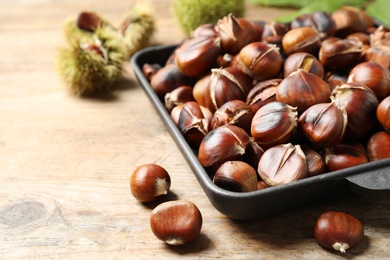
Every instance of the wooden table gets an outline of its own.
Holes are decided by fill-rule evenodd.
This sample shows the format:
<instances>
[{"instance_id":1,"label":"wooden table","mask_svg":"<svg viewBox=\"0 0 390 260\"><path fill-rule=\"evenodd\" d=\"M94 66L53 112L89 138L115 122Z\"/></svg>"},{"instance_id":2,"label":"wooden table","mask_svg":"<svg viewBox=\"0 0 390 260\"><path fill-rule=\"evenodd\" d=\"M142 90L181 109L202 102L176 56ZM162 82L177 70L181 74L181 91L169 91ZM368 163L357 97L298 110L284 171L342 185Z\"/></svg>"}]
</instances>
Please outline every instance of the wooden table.
<instances>
[{"instance_id":1,"label":"wooden table","mask_svg":"<svg viewBox=\"0 0 390 260\"><path fill-rule=\"evenodd\" d=\"M173 259L177 258L206 259L331 259L335 258L366 259L388 259L390 251L390 198L372 199L353 196L325 202L254 221L242 222L229 219L212 207L179 150L134 76L128 63L125 77L111 94L97 96L93 98L76 98L69 93L53 65L58 48L65 44L62 32L62 22L67 16L76 14L82 10L95 10L117 24L135 1L118 0L114 1L76 0L59 1L43 0L29 1L1 0L0 13L0 259ZM140 204L130 195L128 179L135 167L147 163L156 163L165 167L172 177L171 198L186 199L195 202L203 214L204 222L200 236L192 243L179 247L170 247L155 238L149 227L149 216L155 204ZM342 256L324 249L315 243L312 233L314 223L318 215L327 210L335 210L347 212L359 218L365 226L365 241ZM155 42L161 44L178 43L183 37L169 9L171 1L165 0L150 1L155 5L158 30L155 35ZM291 11L256 7L248 3L247 18L259 20L269 20Z\"/></svg>"}]
</instances>

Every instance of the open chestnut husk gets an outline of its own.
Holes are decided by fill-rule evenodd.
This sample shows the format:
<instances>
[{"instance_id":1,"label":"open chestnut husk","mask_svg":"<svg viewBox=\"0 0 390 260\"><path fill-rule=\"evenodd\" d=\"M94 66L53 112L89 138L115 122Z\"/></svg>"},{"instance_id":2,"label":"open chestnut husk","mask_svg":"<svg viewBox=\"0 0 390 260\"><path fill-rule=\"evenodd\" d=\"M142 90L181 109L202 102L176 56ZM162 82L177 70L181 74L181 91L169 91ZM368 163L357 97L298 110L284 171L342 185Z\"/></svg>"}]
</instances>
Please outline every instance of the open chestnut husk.
<instances>
[{"instance_id":1,"label":"open chestnut husk","mask_svg":"<svg viewBox=\"0 0 390 260\"><path fill-rule=\"evenodd\" d=\"M374 133L369 139L367 143L367 153L369 161L375 161L383 159L390 158L390 133L389 133L385 131L381 131Z\"/></svg>"},{"instance_id":2,"label":"open chestnut husk","mask_svg":"<svg viewBox=\"0 0 390 260\"><path fill-rule=\"evenodd\" d=\"M348 117L346 112L344 108L340 108L336 106L334 102L329 103L321 103L313 105L303 112L299 118L299 126L304 136L308 138L311 142L320 147L331 147L336 145L340 143L343 139L345 134L348 121Z\"/></svg>"},{"instance_id":3,"label":"open chestnut husk","mask_svg":"<svg viewBox=\"0 0 390 260\"><path fill-rule=\"evenodd\" d=\"M265 151L261 158L259 162L258 168L258 172L261 178L266 184L270 186L274 186L289 183L301 179L306 178L308 173L308 168L305 155L299 145L293 145L290 143L287 144L277 145L270 148Z\"/></svg>"},{"instance_id":4,"label":"open chestnut husk","mask_svg":"<svg viewBox=\"0 0 390 260\"><path fill-rule=\"evenodd\" d=\"M328 85L323 79L312 73L307 72L301 69L299 69L292 73L287 77L282 80L277 89L276 97L277 101L286 103L291 106L296 107L299 113L301 113L311 106L318 103L324 103L329 102L331 93L330 89Z\"/></svg>"},{"instance_id":5,"label":"open chestnut husk","mask_svg":"<svg viewBox=\"0 0 390 260\"><path fill-rule=\"evenodd\" d=\"M215 173L213 178L213 182L219 187L230 191L239 192L248 192L257 190L257 173L255 169L247 163L242 161L227 161L221 165Z\"/></svg>"},{"instance_id":6,"label":"open chestnut husk","mask_svg":"<svg viewBox=\"0 0 390 260\"><path fill-rule=\"evenodd\" d=\"M357 219L351 215L343 212L328 211L320 215L317 220L314 227L314 237L317 243L322 246L329 249L333 249L342 253L345 253L348 249L358 245L362 241L364 237L364 228L361 222Z\"/></svg>"},{"instance_id":7,"label":"open chestnut husk","mask_svg":"<svg viewBox=\"0 0 390 260\"><path fill-rule=\"evenodd\" d=\"M194 240L199 234L201 230L203 221L201 212L195 204L189 201L183 200L178 200L174 201L163 202L153 209L150 218L150 226L154 235L159 239L170 245L182 245Z\"/></svg>"},{"instance_id":8,"label":"open chestnut husk","mask_svg":"<svg viewBox=\"0 0 390 260\"><path fill-rule=\"evenodd\" d=\"M250 141L250 137L245 130L239 127L232 125L225 125L217 128L209 132L202 141L199 147L198 152L198 159L201 164L206 170L209 174L213 175L218 168L225 162L228 161L241 160L242 156L245 154L247 146Z\"/></svg>"},{"instance_id":9,"label":"open chestnut husk","mask_svg":"<svg viewBox=\"0 0 390 260\"><path fill-rule=\"evenodd\" d=\"M262 148L266 149L275 145L287 143L291 140L295 133L297 128L298 120L298 114L296 108L288 105L282 102L271 102L263 106L257 111L252 120L251 127L251 134L254 139Z\"/></svg>"}]
</instances>

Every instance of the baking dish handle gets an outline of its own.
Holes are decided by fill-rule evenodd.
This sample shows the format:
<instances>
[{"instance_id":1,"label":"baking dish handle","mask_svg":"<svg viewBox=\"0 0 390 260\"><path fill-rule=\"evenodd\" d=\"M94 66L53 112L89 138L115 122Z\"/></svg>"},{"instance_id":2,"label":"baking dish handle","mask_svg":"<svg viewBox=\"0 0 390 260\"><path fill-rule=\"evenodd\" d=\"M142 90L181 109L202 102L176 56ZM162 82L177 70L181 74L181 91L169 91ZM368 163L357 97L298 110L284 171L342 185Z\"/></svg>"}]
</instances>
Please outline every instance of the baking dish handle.
<instances>
[{"instance_id":1,"label":"baking dish handle","mask_svg":"<svg viewBox=\"0 0 390 260\"><path fill-rule=\"evenodd\" d=\"M370 197L375 196L390 196L390 165L388 162L380 167L373 167L368 171L358 174L347 177L346 178L349 182L351 190L355 193L366 196Z\"/></svg>"}]
</instances>

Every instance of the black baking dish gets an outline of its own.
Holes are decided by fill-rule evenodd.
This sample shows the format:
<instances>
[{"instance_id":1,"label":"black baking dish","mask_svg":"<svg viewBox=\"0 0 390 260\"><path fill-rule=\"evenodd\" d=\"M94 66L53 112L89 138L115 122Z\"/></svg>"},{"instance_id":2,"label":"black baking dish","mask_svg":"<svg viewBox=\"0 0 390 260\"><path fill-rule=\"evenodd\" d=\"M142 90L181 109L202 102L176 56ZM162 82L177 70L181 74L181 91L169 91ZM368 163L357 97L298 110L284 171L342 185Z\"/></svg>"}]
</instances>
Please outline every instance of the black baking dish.
<instances>
[{"instance_id":1,"label":"black baking dish","mask_svg":"<svg viewBox=\"0 0 390 260\"><path fill-rule=\"evenodd\" d=\"M352 192L368 196L376 196L374 195L387 196L390 194L390 159L373 162L300 180L287 184L256 191L244 193L232 192L217 187L212 181L198 160L196 154L188 144L179 130L173 122L163 103L159 99L142 72L142 66L146 63L156 63L164 65L176 46L175 44L170 46L157 46L144 49L137 53L132 57L131 62L135 75L171 134L174 140L181 151L211 203L219 211L230 218L244 220L254 219L273 214L300 206L306 205L316 199L327 199L337 194L342 194L345 192Z\"/></svg>"}]
</instances>

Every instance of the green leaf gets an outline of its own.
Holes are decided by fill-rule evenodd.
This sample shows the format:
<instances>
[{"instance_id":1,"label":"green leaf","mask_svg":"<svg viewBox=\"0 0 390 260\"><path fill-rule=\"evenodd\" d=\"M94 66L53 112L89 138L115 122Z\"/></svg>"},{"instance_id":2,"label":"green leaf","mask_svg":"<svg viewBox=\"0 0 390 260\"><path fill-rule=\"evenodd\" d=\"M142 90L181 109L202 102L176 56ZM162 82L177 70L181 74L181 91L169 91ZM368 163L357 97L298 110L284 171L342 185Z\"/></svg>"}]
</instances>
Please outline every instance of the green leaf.
<instances>
[{"instance_id":1,"label":"green leaf","mask_svg":"<svg viewBox=\"0 0 390 260\"><path fill-rule=\"evenodd\" d=\"M367 6L366 11L369 15L375 18L380 22L384 24L385 25L390 26L390 18L389 14L390 6L390 1L388 0L376 0Z\"/></svg>"}]
</instances>

